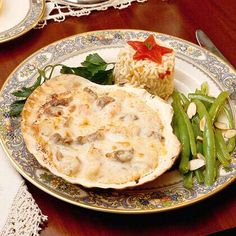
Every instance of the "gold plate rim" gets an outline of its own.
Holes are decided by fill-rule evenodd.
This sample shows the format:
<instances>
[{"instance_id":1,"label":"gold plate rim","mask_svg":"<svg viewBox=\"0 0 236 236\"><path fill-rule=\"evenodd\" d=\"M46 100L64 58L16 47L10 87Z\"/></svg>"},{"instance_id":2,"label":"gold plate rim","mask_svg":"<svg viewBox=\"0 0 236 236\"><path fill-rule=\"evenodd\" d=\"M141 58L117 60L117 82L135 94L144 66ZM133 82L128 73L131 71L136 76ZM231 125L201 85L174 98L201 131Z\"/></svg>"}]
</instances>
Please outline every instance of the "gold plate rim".
<instances>
[{"instance_id":1,"label":"gold plate rim","mask_svg":"<svg viewBox=\"0 0 236 236\"><path fill-rule=\"evenodd\" d=\"M7 156L14 167L21 175L31 183L41 190L54 197L71 204L88 209L97 211L101 212L121 214L131 214L129 215L138 214L147 214L163 212L168 211L175 210L192 205L198 202L205 200L219 192L231 184L236 180L236 175L228 180L218 187L212 191L208 193L194 199L172 206L161 208L150 209L136 210L114 209L92 206L86 205L86 204L74 201L60 195L45 187L29 176L21 169L13 159L7 150L5 145L1 136L0 137L0 142ZM95 33L112 32L116 31L123 32L128 32L126 31L135 32L140 32L155 33L161 35L167 36L177 40L180 40L195 47L198 47L199 49L211 54L211 55L215 57L223 63L227 65L234 73L236 73L233 67L214 54L203 48L193 43L183 39L170 35L152 31L133 29L113 29L111 30L98 30L81 33L69 36L58 40L46 45L39 49L21 62L10 74L4 83L0 91L0 97L2 94L3 88L5 87L8 81L15 72L28 60L33 57L40 52L44 48L56 44L61 41L76 37L77 36L81 36Z\"/></svg>"},{"instance_id":2,"label":"gold plate rim","mask_svg":"<svg viewBox=\"0 0 236 236\"><path fill-rule=\"evenodd\" d=\"M184 202L175 206L146 210L148 209L142 210L133 210L115 209L117 210L107 208L91 206L81 203L70 200L57 194L50 190L49 190L41 185L21 170L17 164L11 157L7 151L2 139L0 139L0 142L6 154L10 160L15 169L26 179L35 186L41 190L54 197L68 203L81 207L92 210L108 213L127 214L131 215L138 214L151 214L180 209L189 206L207 199L212 196L223 190L225 188L231 184L236 180L236 176L232 178L228 181L223 184L222 185L206 195L204 195L193 200L186 202Z\"/></svg>"},{"instance_id":3,"label":"gold plate rim","mask_svg":"<svg viewBox=\"0 0 236 236\"><path fill-rule=\"evenodd\" d=\"M29 27L17 34L12 36L12 37L0 39L0 43L5 43L17 38L18 38L23 35L25 34L35 27L42 18L45 12L46 7L45 2L45 0L40 0L42 5L41 13L40 13L38 17L33 24L32 23ZM32 4L32 0L30 0L31 2ZM25 20L24 18L23 22ZM3 30L2 34L4 32Z\"/></svg>"}]
</instances>

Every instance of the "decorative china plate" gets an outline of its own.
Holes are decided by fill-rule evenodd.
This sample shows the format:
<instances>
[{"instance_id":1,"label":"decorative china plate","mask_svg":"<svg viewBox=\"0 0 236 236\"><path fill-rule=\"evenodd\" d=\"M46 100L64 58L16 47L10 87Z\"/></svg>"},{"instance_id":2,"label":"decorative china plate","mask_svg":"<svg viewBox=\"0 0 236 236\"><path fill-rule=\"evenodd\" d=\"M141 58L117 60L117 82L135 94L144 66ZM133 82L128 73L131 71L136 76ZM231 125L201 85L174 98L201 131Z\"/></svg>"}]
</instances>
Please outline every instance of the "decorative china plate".
<instances>
[{"instance_id":1,"label":"decorative china plate","mask_svg":"<svg viewBox=\"0 0 236 236\"><path fill-rule=\"evenodd\" d=\"M42 17L44 13L45 5L45 0L21 0L20 3L15 0L3 0L2 5L0 11L0 43L8 41L18 37L24 34L36 26L39 21Z\"/></svg>"},{"instance_id":2,"label":"decorative china plate","mask_svg":"<svg viewBox=\"0 0 236 236\"><path fill-rule=\"evenodd\" d=\"M106 31L100 31L90 32L73 36L63 39L43 48L32 55L28 58L19 66L15 69L3 86L0 98L0 105L1 109L0 116L0 133L2 144L9 158L17 170L27 179L39 188L48 193L64 201L83 207L101 211L119 213L143 213L164 211L181 207L197 202L208 197L221 190L236 179L236 157L234 152L232 164L227 170L221 169L220 174L213 186L209 187L198 184L195 180L193 190L188 190L183 187L182 178L177 170L173 169L154 181L139 187L116 191L118 190L87 189L77 185L71 184L56 176L40 166L36 160L27 150L23 141L20 129L20 118L8 118L9 105L15 100L11 93L20 88L31 84L35 81L37 74L37 68L43 68L49 64L63 63L72 66L77 66L85 59L88 54L97 52L108 62L114 62L121 47L129 40L140 38L146 38L151 32L132 30L108 30ZM229 90L231 93L235 87L236 75L234 70L219 58L207 51L191 43L184 40L163 34L154 33L157 39L164 41L176 50L176 62L175 85L177 89L185 93L193 91L200 86L203 81L207 81L210 87L210 93L216 95L222 90ZM232 101L230 101L231 109L235 113ZM55 75L60 72L56 70Z\"/></svg>"},{"instance_id":3,"label":"decorative china plate","mask_svg":"<svg viewBox=\"0 0 236 236\"><path fill-rule=\"evenodd\" d=\"M60 4L70 5L71 6L84 8L97 7L104 6L105 8L106 4L107 4L115 0L58 0L56 1Z\"/></svg>"},{"instance_id":4,"label":"decorative china plate","mask_svg":"<svg viewBox=\"0 0 236 236\"><path fill-rule=\"evenodd\" d=\"M75 6L82 5L98 4L101 4L99 3L110 1L108 0L58 0L58 2L62 2L63 3L75 5Z\"/></svg>"}]
</instances>

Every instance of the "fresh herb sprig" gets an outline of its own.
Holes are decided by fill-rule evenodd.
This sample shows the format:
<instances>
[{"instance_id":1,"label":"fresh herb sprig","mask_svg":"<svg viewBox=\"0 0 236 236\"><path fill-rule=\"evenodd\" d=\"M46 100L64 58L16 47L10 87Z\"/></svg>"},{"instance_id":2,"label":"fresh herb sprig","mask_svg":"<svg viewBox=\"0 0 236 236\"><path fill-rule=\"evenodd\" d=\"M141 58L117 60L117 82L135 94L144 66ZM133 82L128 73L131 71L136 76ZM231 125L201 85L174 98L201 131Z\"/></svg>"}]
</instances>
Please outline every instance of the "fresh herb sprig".
<instances>
[{"instance_id":1,"label":"fresh herb sprig","mask_svg":"<svg viewBox=\"0 0 236 236\"><path fill-rule=\"evenodd\" d=\"M61 67L60 72L62 74L71 74L78 75L87 79L95 83L105 85L112 85L112 74L114 66L114 63L108 63L103 60L97 53L94 54L89 54L86 58L81 64L83 66L75 67L71 67L61 64L52 65L48 65L43 69L38 69L38 76L35 82L32 86L28 87L22 87L21 89L14 92L11 94L20 99L14 101L10 106L10 113L9 111L10 116L15 117L20 115L23 109L25 103L27 99L35 89L45 82L51 78L56 67ZM110 70L108 67L111 65Z\"/></svg>"},{"instance_id":2,"label":"fresh herb sprig","mask_svg":"<svg viewBox=\"0 0 236 236\"><path fill-rule=\"evenodd\" d=\"M27 99L31 94L34 90L47 80L51 78L52 75L55 68L63 65L57 64L55 65L50 65L46 66L43 70L39 69L38 70L38 76L35 82L32 86L28 87L23 87L19 90L16 91L11 94L20 99L19 100L15 100L10 106L10 110L9 115L12 117L16 117L20 115L23 109L25 103ZM49 76L48 77L46 72L49 72Z\"/></svg>"},{"instance_id":3,"label":"fresh herb sprig","mask_svg":"<svg viewBox=\"0 0 236 236\"><path fill-rule=\"evenodd\" d=\"M105 85L111 85L112 83L112 75L114 64L115 63L108 63L103 60L96 52L95 54L91 54L87 56L85 61L80 64L83 66L75 67L70 67L63 65L60 72L63 74L73 74L81 76L95 83ZM113 65L113 67L112 68L107 70L108 65Z\"/></svg>"}]
</instances>

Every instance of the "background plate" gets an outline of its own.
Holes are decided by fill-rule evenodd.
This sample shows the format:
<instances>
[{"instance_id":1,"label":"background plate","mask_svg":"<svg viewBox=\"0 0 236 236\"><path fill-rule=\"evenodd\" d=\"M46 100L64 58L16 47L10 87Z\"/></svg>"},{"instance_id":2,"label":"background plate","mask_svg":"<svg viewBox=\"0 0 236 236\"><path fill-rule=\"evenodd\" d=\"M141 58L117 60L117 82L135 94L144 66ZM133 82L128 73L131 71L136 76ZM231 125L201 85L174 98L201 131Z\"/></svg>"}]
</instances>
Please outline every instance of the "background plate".
<instances>
[{"instance_id":1,"label":"background plate","mask_svg":"<svg viewBox=\"0 0 236 236\"><path fill-rule=\"evenodd\" d=\"M95 31L77 35L61 40L43 48L25 60L9 77L2 89L2 93L0 97L0 105L1 109L0 116L0 133L3 146L9 158L19 172L27 179L35 185L46 192L58 198L73 204L92 209L102 211L120 213L143 213L164 211L177 208L188 205L210 196L219 191L236 179L236 163L235 152L233 155L233 160L227 172L222 169L218 178L214 185L210 187L199 185L195 180L193 190L188 190L183 187L182 178L176 170L169 171L158 179L145 185L130 189L120 190L87 189L77 185L71 184L55 176L40 166L36 160L27 150L21 135L19 118L9 118L8 114L9 106L14 100L12 92L24 86L31 84L35 81L37 73L37 68L42 68L49 64L63 63L72 66L78 66L85 58L90 53L98 52L107 62L114 62L121 47L129 40L140 38L146 38L151 32L132 30L109 30L105 31ZM232 68L211 53L191 43L175 37L157 33L153 33L157 39L164 41L176 51L176 64L175 85L177 89L185 93L196 90L194 89L200 86L203 81L207 81L210 87L210 93L215 96L222 90L229 90L233 88L233 84L236 79L236 75ZM233 113L235 109L231 106ZM55 75L60 72L56 71Z\"/></svg>"},{"instance_id":2,"label":"background plate","mask_svg":"<svg viewBox=\"0 0 236 236\"><path fill-rule=\"evenodd\" d=\"M58 0L56 1L60 4L64 4L72 6L84 8L97 7L104 6L105 8L106 4L113 2L115 0Z\"/></svg>"},{"instance_id":3,"label":"background plate","mask_svg":"<svg viewBox=\"0 0 236 236\"><path fill-rule=\"evenodd\" d=\"M39 21L42 17L44 13L45 5L45 0L21 0L20 3L15 0L3 0L2 8L0 10L0 43L8 41L18 37L24 34L36 26Z\"/></svg>"}]
</instances>

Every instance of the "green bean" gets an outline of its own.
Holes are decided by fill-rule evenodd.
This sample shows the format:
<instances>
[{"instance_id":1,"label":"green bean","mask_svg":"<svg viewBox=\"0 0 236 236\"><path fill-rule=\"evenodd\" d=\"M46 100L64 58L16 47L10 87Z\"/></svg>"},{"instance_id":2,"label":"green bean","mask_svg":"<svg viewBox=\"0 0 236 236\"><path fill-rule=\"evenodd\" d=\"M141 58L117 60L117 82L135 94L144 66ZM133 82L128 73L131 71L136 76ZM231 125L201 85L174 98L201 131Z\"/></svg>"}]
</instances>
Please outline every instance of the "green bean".
<instances>
[{"instance_id":1,"label":"green bean","mask_svg":"<svg viewBox=\"0 0 236 236\"><path fill-rule=\"evenodd\" d=\"M193 173L194 172L190 171L184 175L183 178L183 183L184 187L188 189L192 189L193 185Z\"/></svg>"},{"instance_id":2,"label":"green bean","mask_svg":"<svg viewBox=\"0 0 236 236\"><path fill-rule=\"evenodd\" d=\"M195 137L196 139L197 137L198 136L202 136L202 131L200 129L199 125L200 121L199 116L195 115L192 119L192 125Z\"/></svg>"},{"instance_id":3,"label":"green bean","mask_svg":"<svg viewBox=\"0 0 236 236\"><path fill-rule=\"evenodd\" d=\"M188 95L189 100L190 99L195 99L203 101L209 103L213 103L215 100L215 98L210 96L200 94L190 93Z\"/></svg>"},{"instance_id":4,"label":"green bean","mask_svg":"<svg viewBox=\"0 0 236 236\"><path fill-rule=\"evenodd\" d=\"M217 158L224 167L228 167L230 163L225 157L222 151L219 147L217 140L216 142L216 154Z\"/></svg>"},{"instance_id":5,"label":"green bean","mask_svg":"<svg viewBox=\"0 0 236 236\"><path fill-rule=\"evenodd\" d=\"M202 94L207 95L208 95L209 91L209 87L207 82L203 82L201 85L201 88Z\"/></svg>"},{"instance_id":6,"label":"green bean","mask_svg":"<svg viewBox=\"0 0 236 236\"><path fill-rule=\"evenodd\" d=\"M190 102L188 98L182 93L179 93L180 98L182 102L183 107L185 104L189 104Z\"/></svg>"},{"instance_id":7,"label":"green bean","mask_svg":"<svg viewBox=\"0 0 236 236\"><path fill-rule=\"evenodd\" d=\"M190 121L187 114L185 112L183 108L180 103L180 98L179 93L175 93L173 96L176 101L176 105L178 110L177 112L179 112L181 117L187 128L187 130L189 138L190 146L192 155L195 157L197 153L196 147L196 143L195 141L193 129Z\"/></svg>"},{"instance_id":8,"label":"green bean","mask_svg":"<svg viewBox=\"0 0 236 236\"><path fill-rule=\"evenodd\" d=\"M202 101L202 102L205 106L207 110L209 110L211 106L215 99L214 97L211 97L207 95L193 93L189 93L191 94L188 94L189 99L196 99Z\"/></svg>"},{"instance_id":9,"label":"green bean","mask_svg":"<svg viewBox=\"0 0 236 236\"><path fill-rule=\"evenodd\" d=\"M225 167L228 167L230 163L231 157L228 152L224 139L220 130L216 130L215 133L216 149L216 155L221 164ZM223 150L222 148L223 145Z\"/></svg>"},{"instance_id":10,"label":"green bean","mask_svg":"<svg viewBox=\"0 0 236 236\"><path fill-rule=\"evenodd\" d=\"M217 158L216 163L216 178L220 176L220 172L219 174L220 171L220 167L223 165L221 163ZM224 166L224 168L225 168L225 167Z\"/></svg>"},{"instance_id":11,"label":"green bean","mask_svg":"<svg viewBox=\"0 0 236 236\"><path fill-rule=\"evenodd\" d=\"M204 183L209 186L213 184L217 174L216 163L221 163L225 168L229 165L231 157L229 153L233 151L236 145L235 138L229 139L228 143L225 142L221 131L217 129L215 133L213 125L220 112L224 112L228 121L229 128L234 129L234 119L231 110L224 104L229 96L228 92L221 92L216 99L215 97L208 96L208 85L206 84L202 84L201 88L194 93L188 94L188 99L184 94L175 92L173 96L174 101L173 104L174 110L177 115L177 123L172 122L178 125L179 138L185 150L181 155L180 165L179 165L180 172L184 174L184 186L187 188L192 188L193 184L193 172L199 184ZM193 171L188 171L189 167L190 151L195 159L197 153L202 153L206 161L205 169L203 173L203 168ZM186 113L187 107L190 103L189 99L197 104L197 112L199 116L195 115L190 122ZM199 127L200 120L205 116L206 124L202 133ZM197 140L197 136L203 136L203 141ZM183 166L180 166L182 161ZM188 145L186 145L188 139ZM174 125L173 128L175 131Z\"/></svg>"},{"instance_id":12,"label":"green bean","mask_svg":"<svg viewBox=\"0 0 236 236\"><path fill-rule=\"evenodd\" d=\"M198 139L197 144L197 153L201 153L202 155L203 151L203 145L202 141L199 141Z\"/></svg>"},{"instance_id":13,"label":"green bean","mask_svg":"<svg viewBox=\"0 0 236 236\"><path fill-rule=\"evenodd\" d=\"M208 96L199 94L191 93L187 96L191 99L197 99L208 103L212 103L216 100L214 99L216 98ZM231 111L230 110L227 106L222 106L222 109L226 115L229 124L229 128L233 129L235 127L234 122L233 116ZM227 147L228 147L228 151L231 153L234 150L235 146L235 137L233 137L229 139Z\"/></svg>"},{"instance_id":14,"label":"green bean","mask_svg":"<svg viewBox=\"0 0 236 236\"><path fill-rule=\"evenodd\" d=\"M189 170L189 164L190 150L189 137L186 125L182 120L180 114L178 110L178 106L177 105L178 101L176 100L174 100L172 104L174 110L175 116L176 114L177 123L179 130L179 139L182 145L182 149L180 155L180 160L179 169L182 174L187 173Z\"/></svg>"},{"instance_id":15,"label":"green bean","mask_svg":"<svg viewBox=\"0 0 236 236\"><path fill-rule=\"evenodd\" d=\"M213 128L210 116L206 109L204 105L201 101L194 99L193 102L195 102L200 119L204 118L205 116L206 122L205 127L203 133L203 154L206 160L205 175L205 184L208 185L212 185L214 182L216 175L216 153L215 140Z\"/></svg>"},{"instance_id":16,"label":"green bean","mask_svg":"<svg viewBox=\"0 0 236 236\"><path fill-rule=\"evenodd\" d=\"M187 110L188 106L190 103L189 99L182 93L179 93L179 96L181 101L182 107L183 105L185 112Z\"/></svg>"},{"instance_id":17,"label":"green bean","mask_svg":"<svg viewBox=\"0 0 236 236\"><path fill-rule=\"evenodd\" d=\"M194 116L192 119L192 125L195 138L196 139L197 139L198 136L202 137L203 135L201 131L199 126L200 120L198 116ZM197 151L197 153L201 153L203 152L202 147L202 141L196 140L196 145Z\"/></svg>"},{"instance_id":18,"label":"green bean","mask_svg":"<svg viewBox=\"0 0 236 236\"><path fill-rule=\"evenodd\" d=\"M198 183L200 184L204 183L204 177L202 168L195 170L194 172L196 176ZM201 153L202 155L203 151L203 145L202 141L197 140L197 153Z\"/></svg>"},{"instance_id":19,"label":"green bean","mask_svg":"<svg viewBox=\"0 0 236 236\"><path fill-rule=\"evenodd\" d=\"M182 114L184 116L183 119L186 123L186 124L189 129L187 129L191 131L189 133L190 145L191 148L191 139L193 143L194 141L194 145L192 142L193 151L192 153L195 158L196 158L197 153L197 149L195 141L195 139L198 135L201 135L201 132L199 128L199 118L197 119L198 118L193 117L194 120L198 119L193 126L189 120L189 119L183 109L184 108L179 107L179 110ZM204 182L204 178L203 173L201 169L197 169L199 170L195 170L194 172L196 176L197 180L199 183L203 183ZM197 130L196 134L195 134L194 129L199 130L199 133ZM202 143L199 142L199 146L202 146ZM175 99L177 100L178 98L176 95ZM185 104L187 103L188 100L185 100L186 103ZM195 135L195 137L194 138L194 133ZM181 100L181 97L180 98Z\"/></svg>"},{"instance_id":20,"label":"green bean","mask_svg":"<svg viewBox=\"0 0 236 236\"><path fill-rule=\"evenodd\" d=\"M211 118L212 122L212 124L213 124L218 113L221 107L225 102L229 95L228 92L224 91L225 92L221 92L215 100L211 106L210 111L209 109L209 114Z\"/></svg>"},{"instance_id":21,"label":"green bean","mask_svg":"<svg viewBox=\"0 0 236 236\"><path fill-rule=\"evenodd\" d=\"M227 117L229 125L230 130L231 129L235 128L233 116L231 111L225 106L224 105L223 109ZM227 147L229 153L230 153L234 150L235 146L235 137L233 137L229 139Z\"/></svg>"},{"instance_id":22,"label":"green bean","mask_svg":"<svg viewBox=\"0 0 236 236\"><path fill-rule=\"evenodd\" d=\"M198 169L194 171L196 178L199 184L203 184L204 182L204 177L203 170L202 169Z\"/></svg>"},{"instance_id":23,"label":"green bean","mask_svg":"<svg viewBox=\"0 0 236 236\"><path fill-rule=\"evenodd\" d=\"M200 120L198 116L194 116L192 119L192 125L194 133L195 139L198 137L196 136L202 136L202 133L199 127L199 124ZM204 183L204 177L202 169L201 168L194 171L194 172L198 182L200 184ZM203 146L202 141L196 140L197 151L197 153L203 153Z\"/></svg>"},{"instance_id":24,"label":"green bean","mask_svg":"<svg viewBox=\"0 0 236 236\"><path fill-rule=\"evenodd\" d=\"M203 82L201 85L201 88L200 89L196 89L195 91L195 95L196 94L208 95L209 91L209 88L207 82Z\"/></svg>"},{"instance_id":25,"label":"green bean","mask_svg":"<svg viewBox=\"0 0 236 236\"><path fill-rule=\"evenodd\" d=\"M231 158L231 157L229 153L228 154L228 150L226 144L222 135L222 132L220 130L216 129L215 132L216 141L217 145L224 155L225 159L229 160L230 162Z\"/></svg>"},{"instance_id":26,"label":"green bean","mask_svg":"<svg viewBox=\"0 0 236 236\"><path fill-rule=\"evenodd\" d=\"M173 133L177 136L178 139L181 139L178 137L180 137L178 125L178 123L177 119L176 114L174 114L172 120Z\"/></svg>"}]
</instances>

